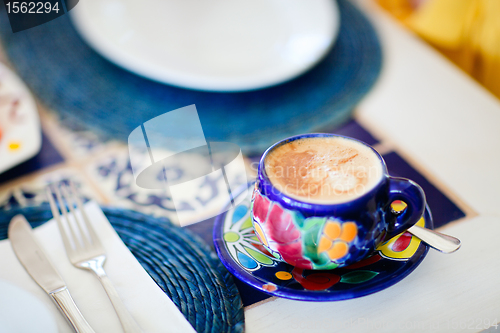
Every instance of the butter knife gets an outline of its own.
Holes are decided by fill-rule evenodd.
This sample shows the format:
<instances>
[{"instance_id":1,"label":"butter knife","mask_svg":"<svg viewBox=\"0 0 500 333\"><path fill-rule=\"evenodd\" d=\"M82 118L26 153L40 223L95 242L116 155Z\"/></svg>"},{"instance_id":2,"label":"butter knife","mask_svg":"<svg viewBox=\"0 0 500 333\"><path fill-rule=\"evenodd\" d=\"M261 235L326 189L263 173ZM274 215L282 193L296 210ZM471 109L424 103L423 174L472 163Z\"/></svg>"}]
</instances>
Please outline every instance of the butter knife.
<instances>
[{"instance_id":1,"label":"butter knife","mask_svg":"<svg viewBox=\"0 0 500 333\"><path fill-rule=\"evenodd\" d=\"M80 312L68 290L64 281L58 273L49 259L45 254L33 235L31 227L23 215L17 215L11 220L8 230L8 236L16 256L29 274L37 283L52 299L77 333L95 333Z\"/></svg>"}]
</instances>

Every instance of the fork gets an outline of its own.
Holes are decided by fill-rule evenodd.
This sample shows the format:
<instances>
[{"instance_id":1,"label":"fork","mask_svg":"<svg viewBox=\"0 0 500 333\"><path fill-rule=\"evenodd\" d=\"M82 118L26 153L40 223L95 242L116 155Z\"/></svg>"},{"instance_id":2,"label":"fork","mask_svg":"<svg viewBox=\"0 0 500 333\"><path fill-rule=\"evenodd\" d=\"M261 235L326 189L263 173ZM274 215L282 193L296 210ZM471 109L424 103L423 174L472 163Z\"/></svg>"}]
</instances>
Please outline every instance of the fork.
<instances>
[{"instance_id":1,"label":"fork","mask_svg":"<svg viewBox=\"0 0 500 333\"><path fill-rule=\"evenodd\" d=\"M55 201L50 186L46 188L47 194L53 215L57 222L64 245L70 261L75 267L92 271L98 278L105 290L117 314L125 333L131 333L142 332L137 324L125 307L111 281L104 271L103 267L106 257L105 250L90 223L89 219L77 194L74 185L70 182L70 189L64 184L60 184L60 189L55 185L53 189L57 198L58 203L64 217L63 220ZM72 216L77 227L76 231L68 216ZM80 217L76 214L74 205L75 203L82 217ZM88 231L85 234L83 226ZM68 212L66 206L70 208Z\"/></svg>"}]
</instances>

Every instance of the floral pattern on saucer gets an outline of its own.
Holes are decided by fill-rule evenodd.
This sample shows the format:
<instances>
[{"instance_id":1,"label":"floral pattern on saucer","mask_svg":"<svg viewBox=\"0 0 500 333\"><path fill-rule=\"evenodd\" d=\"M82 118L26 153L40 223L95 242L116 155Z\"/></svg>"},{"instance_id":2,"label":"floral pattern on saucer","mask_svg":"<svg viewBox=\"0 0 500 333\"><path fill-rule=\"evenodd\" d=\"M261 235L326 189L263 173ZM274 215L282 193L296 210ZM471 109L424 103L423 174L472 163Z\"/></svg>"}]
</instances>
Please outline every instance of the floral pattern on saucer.
<instances>
[{"instance_id":1,"label":"floral pattern on saucer","mask_svg":"<svg viewBox=\"0 0 500 333\"><path fill-rule=\"evenodd\" d=\"M414 270L427 254L428 247L415 237L406 232L399 234L381 245L371 256L347 267L325 270L310 270L298 268L284 262L280 255L266 247L260 242L252 226L251 215L251 198L249 197L234 209L220 215L216 221L214 229L214 241L217 252L222 261L231 273L244 282L258 289L271 295L294 299L313 301L331 301L348 299L364 296L387 288L401 280ZM333 242L332 236L344 234L345 237L355 235L354 230L348 230L350 226L337 225L333 221L332 230L327 230L325 236ZM423 218L419 221L418 225L432 228L432 220L428 208Z\"/></svg>"}]
</instances>

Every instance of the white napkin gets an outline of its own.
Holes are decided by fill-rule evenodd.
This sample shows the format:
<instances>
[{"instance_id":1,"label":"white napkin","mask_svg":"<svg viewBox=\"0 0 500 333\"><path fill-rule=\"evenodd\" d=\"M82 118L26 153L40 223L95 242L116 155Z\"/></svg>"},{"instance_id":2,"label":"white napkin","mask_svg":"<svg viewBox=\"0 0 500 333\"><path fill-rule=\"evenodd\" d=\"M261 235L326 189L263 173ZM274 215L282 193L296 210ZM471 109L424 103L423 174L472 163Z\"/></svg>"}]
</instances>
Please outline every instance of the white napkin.
<instances>
[{"instance_id":1,"label":"white napkin","mask_svg":"<svg viewBox=\"0 0 500 333\"><path fill-rule=\"evenodd\" d=\"M196 332L170 299L156 284L122 242L99 207L95 202L90 202L85 205L85 209L97 234L106 250L107 258L104 267L125 305L144 332L156 333L161 332ZM104 333L123 332L120 323L112 305L99 281L91 272L76 268L69 262L55 221L51 220L33 231L35 236L64 280L77 305L85 318L97 333ZM57 321L59 332L74 332L70 326L49 297L28 274L13 252L9 239L0 241L0 279L6 280L30 293L46 304Z\"/></svg>"}]
</instances>

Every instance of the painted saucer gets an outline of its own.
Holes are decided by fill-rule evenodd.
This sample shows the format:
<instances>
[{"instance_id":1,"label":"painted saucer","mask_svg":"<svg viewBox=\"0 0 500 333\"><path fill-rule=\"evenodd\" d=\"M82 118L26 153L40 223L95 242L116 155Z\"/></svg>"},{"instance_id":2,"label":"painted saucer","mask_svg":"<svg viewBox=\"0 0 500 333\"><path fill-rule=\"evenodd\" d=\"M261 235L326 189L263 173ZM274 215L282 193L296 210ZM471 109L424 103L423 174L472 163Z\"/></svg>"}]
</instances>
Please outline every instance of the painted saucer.
<instances>
[{"instance_id":1,"label":"painted saucer","mask_svg":"<svg viewBox=\"0 0 500 333\"><path fill-rule=\"evenodd\" d=\"M384 243L368 258L346 267L329 270L306 270L297 268L270 254L262 245L255 234L252 225L250 211L251 190L247 196L238 206L225 212L217 217L214 227L214 242L217 253L223 264L236 278L257 289L273 296L306 301L337 301L362 297L385 289L404 279L420 264L427 254L429 247L418 239L407 232L401 233ZM431 213L427 206L424 217L416 224L431 229L433 225Z\"/></svg>"}]
</instances>

